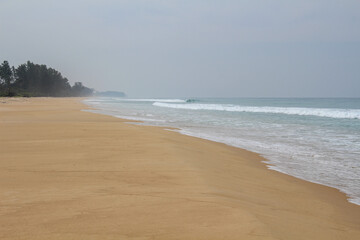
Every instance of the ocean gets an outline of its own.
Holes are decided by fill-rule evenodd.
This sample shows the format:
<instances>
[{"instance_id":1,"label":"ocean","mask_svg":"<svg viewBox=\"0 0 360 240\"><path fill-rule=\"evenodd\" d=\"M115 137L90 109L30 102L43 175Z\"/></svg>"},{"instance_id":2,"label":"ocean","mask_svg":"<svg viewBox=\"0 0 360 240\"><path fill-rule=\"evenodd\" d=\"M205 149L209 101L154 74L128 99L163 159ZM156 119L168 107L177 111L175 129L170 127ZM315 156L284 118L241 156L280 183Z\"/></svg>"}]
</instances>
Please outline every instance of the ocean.
<instances>
[{"instance_id":1,"label":"ocean","mask_svg":"<svg viewBox=\"0 0 360 240\"><path fill-rule=\"evenodd\" d=\"M178 128L180 133L227 144L259 153L267 159L268 168L309 181L337 188L348 195L350 202L360 205L360 98L218 98L170 99L137 99L115 98L91 98L83 101L98 110L90 110L97 113L106 114L121 118L142 121L140 124Z\"/></svg>"}]
</instances>

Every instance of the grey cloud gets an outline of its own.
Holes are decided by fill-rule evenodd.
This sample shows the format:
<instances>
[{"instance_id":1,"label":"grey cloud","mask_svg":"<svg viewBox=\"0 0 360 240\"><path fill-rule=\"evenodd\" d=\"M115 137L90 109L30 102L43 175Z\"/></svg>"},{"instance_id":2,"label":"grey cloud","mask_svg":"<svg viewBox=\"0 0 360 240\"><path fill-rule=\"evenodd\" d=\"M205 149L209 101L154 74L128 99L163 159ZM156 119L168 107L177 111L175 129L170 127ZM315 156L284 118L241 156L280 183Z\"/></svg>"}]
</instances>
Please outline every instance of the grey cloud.
<instances>
[{"instance_id":1,"label":"grey cloud","mask_svg":"<svg viewBox=\"0 0 360 240\"><path fill-rule=\"evenodd\" d=\"M204 1L150 1L80 0L76 1L14 0L0 1L0 60L9 60L11 64L16 65L29 60L39 63L44 63L59 70L72 81L81 81L88 86L101 90L120 90L136 97L179 97L183 96L248 97L275 96L283 97L338 96L360 97L360 71L357 65L360 61L360 1L345 1L326 0L312 1L308 0L298 1L216 1L212 0Z\"/></svg>"}]
</instances>

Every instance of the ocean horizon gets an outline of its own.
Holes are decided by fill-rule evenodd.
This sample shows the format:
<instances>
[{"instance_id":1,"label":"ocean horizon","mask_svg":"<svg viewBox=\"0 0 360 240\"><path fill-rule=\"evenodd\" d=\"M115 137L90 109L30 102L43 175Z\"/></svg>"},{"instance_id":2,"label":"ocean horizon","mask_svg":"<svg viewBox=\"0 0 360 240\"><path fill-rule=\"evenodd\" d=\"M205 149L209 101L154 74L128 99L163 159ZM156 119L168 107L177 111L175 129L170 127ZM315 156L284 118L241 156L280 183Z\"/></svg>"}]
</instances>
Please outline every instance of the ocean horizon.
<instances>
[{"instance_id":1,"label":"ocean horizon","mask_svg":"<svg viewBox=\"0 0 360 240\"><path fill-rule=\"evenodd\" d=\"M360 98L190 98L142 98L90 98L83 101L97 110L90 111L125 119L142 121L138 124L178 128L179 133L214 141L256 152L268 159L266 163L269 169L275 170L308 181L336 188L347 194L349 202L360 205Z\"/></svg>"}]
</instances>

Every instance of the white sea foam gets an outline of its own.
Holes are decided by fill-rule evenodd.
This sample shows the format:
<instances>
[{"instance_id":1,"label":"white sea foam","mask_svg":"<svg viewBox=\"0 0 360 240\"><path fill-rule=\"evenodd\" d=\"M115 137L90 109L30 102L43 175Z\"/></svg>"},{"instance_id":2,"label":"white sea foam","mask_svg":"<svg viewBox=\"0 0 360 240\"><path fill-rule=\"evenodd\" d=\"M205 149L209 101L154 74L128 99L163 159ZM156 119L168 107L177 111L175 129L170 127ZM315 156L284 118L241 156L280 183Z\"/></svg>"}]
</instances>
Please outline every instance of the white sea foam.
<instances>
[{"instance_id":1,"label":"white sea foam","mask_svg":"<svg viewBox=\"0 0 360 240\"><path fill-rule=\"evenodd\" d=\"M171 103L183 103L187 101L180 99L133 99L119 98L115 100L122 101L139 102L154 102Z\"/></svg>"},{"instance_id":2,"label":"white sea foam","mask_svg":"<svg viewBox=\"0 0 360 240\"><path fill-rule=\"evenodd\" d=\"M151 122L165 122L165 120L157 119L148 118L142 117L129 116L123 115L114 115L115 117L125 119L138 121Z\"/></svg>"},{"instance_id":3,"label":"white sea foam","mask_svg":"<svg viewBox=\"0 0 360 240\"><path fill-rule=\"evenodd\" d=\"M360 109L348 109L326 108L308 108L286 107L266 107L268 106L261 107L249 106L245 106L226 104L171 104L157 101L153 103L154 106L172 108L180 109L199 110L212 110L219 111L240 112L263 113L271 113L280 114L297 115L314 116L335 118L356 119L360 119Z\"/></svg>"}]
</instances>

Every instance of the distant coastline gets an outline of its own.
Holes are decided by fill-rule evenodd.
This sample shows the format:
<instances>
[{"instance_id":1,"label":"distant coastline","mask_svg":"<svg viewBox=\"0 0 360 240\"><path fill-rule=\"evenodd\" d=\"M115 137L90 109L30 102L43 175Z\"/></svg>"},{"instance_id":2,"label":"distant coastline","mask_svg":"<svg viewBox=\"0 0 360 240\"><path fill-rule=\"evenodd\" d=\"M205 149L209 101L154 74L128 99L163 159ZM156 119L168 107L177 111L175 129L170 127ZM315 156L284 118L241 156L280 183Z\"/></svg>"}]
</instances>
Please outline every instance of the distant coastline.
<instances>
[{"instance_id":1,"label":"distant coastline","mask_svg":"<svg viewBox=\"0 0 360 240\"><path fill-rule=\"evenodd\" d=\"M124 92L114 91L106 91L102 92L96 92L92 95L95 97L118 97L122 98L127 96L126 95Z\"/></svg>"}]
</instances>

